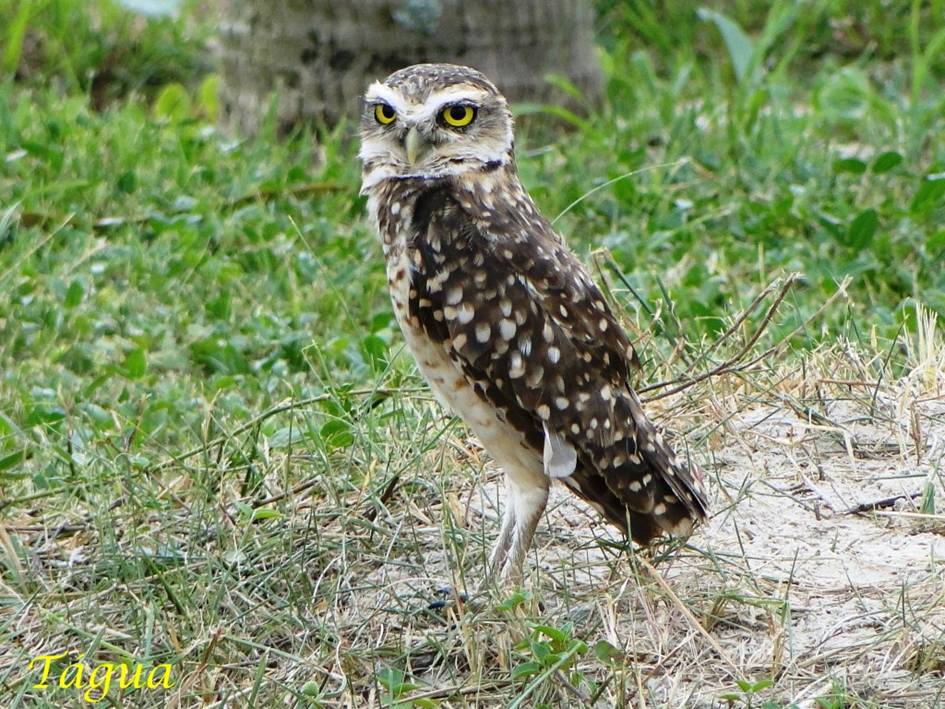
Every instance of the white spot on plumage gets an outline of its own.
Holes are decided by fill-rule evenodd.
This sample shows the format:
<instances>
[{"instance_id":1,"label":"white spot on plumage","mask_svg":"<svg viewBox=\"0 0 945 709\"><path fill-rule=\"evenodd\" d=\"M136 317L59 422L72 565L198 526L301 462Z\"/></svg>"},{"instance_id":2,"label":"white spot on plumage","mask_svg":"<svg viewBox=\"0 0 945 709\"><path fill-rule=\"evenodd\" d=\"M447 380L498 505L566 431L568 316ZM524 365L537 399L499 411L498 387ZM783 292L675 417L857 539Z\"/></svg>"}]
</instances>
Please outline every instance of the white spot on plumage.
<instances>
[{"instance_id":1,"label":"white spot on plumage","mask_svg":"<svg viewBox=\"0 0 945 709\"><path fill-rule=\"evenodd\" d=\"M427 289L432 295L441 291L444 283L449 278L450 272L447 268L440 271L427 281Z\"/></svg>"},{"instance_id":2,"label":"white spot on plumage","mask_svg":"<svg viewBox=\"0 0 945 709\"><path fill-rule=\"evenodd\" d=\"M529 369L528 375L526 378L526 384L531 388L536 388L541 384L544 376L544 368L539 364L533 364Z\"/></svg>"},{"instance_id":3,"label":"white spot on plumage","mask_svg":"<svg viewBox=\"0 0 945 709\"><path fill-rule=\"evenodd\" d=\"M470 303L465 303L460 306L458 312L458 320L460 324L466 324L473 319L475 312L473 307Z\"/></svg>"},{"instance_id":4,"label":"white spot on plumage","mask_svg":"<svg viewBox=\"0 0 945 709\"><path fill-rule=\"evenodd\" d=\"M517 328L514 322L506 318L505 318L500 321L499 326L500 335L506 340L511 340L515 335Z\"/></svg>"},{"instance_id":5,"label":"white spot on plumage","mask_svg":"<svg viewBox=\"0 0 945 709\"><path fill-rule=\"evenodd\" d=\"M520 378L525 372L523 360L521 354L516 351L512 351L510 358L510 368L508 374L510 378Z\"/></svg>"},{"instance_id":6,"label":"white spot on plumage","mask_svg":"<svg viewBox=\"0 0 945 709\"><path fill-rule=\"evenodd\" d=\"M476 326L476 337L477 341L484 344L489 340L491 333L491 329L489 323L478 323Z\"/></svg>"},{"instance_id":7,"label":"white spot on plumage","mask_svg":"<svg viewBox=\"0 0 945 709\"><path fill-rule=\"evenodd\" d=\"M550 347L547 352L547 356L549 360L552 364L556 364L560 358L560 350L556 347Z\"/></svg>"},{"instance_id":8,"label":"white spot on plumage","mask_svg":"<svg viewBox=\"0 0 945 709\"><path fill-rule=\"evenodd\" d=\"M447 291L445 300L447 304L451 305L455 305L461 302L463 297L463 289L458 286L452 288Z\"/></svg>"}]
</instances>

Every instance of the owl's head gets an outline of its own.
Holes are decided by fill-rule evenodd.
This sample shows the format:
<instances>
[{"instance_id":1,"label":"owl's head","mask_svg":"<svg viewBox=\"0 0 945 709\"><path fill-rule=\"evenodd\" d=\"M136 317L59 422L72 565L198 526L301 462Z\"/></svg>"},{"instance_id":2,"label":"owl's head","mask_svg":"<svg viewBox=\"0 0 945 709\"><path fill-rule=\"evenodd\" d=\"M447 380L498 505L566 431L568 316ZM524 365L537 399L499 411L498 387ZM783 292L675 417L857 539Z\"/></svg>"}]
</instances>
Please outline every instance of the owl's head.
<instances>
[{"instance_id":1,"label":"owl's head","mask_svg":"<svg viewBox=\"0 0 945 709\"><path fill-rule=\"evenodd\" d=\"M368 189L383 179L409 177L434 179L511 163L513 150L512 118L505 98L485 76L472 68L447 64L417 64L397 71L381 82L374 82L366 92L361 120L361 149L359 155L363 163L363 189Z\"/></svg>"}]
</instances>

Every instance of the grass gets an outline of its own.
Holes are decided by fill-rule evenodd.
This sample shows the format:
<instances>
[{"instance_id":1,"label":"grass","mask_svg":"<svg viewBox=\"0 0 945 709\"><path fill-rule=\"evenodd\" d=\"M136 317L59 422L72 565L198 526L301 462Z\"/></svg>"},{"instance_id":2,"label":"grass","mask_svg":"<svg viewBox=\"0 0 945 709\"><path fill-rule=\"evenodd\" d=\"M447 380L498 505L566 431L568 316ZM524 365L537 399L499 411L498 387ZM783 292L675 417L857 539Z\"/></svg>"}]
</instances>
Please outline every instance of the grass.
<instances>
[{"instance_id":1,"label":"grass","mask_svg":"<svg viewBox=\"0 0 945 709\"><path fill-rule=\"evenodd\" d=\"M458 706L594 704L788 706L798 697L822 707L941 706L941 550L942 436L943 349L932 315L945 316L945 10L942 3L774 3L766 16L746 2L719 3L717 15L680 2L669 33L649 2L599 3L608 102L583 117L557 113L558 131L524 114L549 108L521 106L520 169L534 197L578 251L597 262L644 353L646 383L724 364L764 322L758 307L715 350L711 344L775 276L802 274L735 370L650 405L712 473L716 518L708 530L657 570L563 497L541 529L540 569L524 591L481 609L433 614L425 606L438 586L474 587L495 529L497 473L458 423L442 417L403 348L389 309L380 249L363 216L353 125L277 138L273 122L255 138L238 138L215 126L214 80L203 50L213 28L185 5L179 17L142 18L109 4L0 0L6 79L0 88L0 531L0 692L9 707L77 703L75 688L36 689L28 660L45 652L76 651L87 662L171 663L176 690L128 692L131 703ZM803 510L810 535L822 536L821 510L836 515L836 530L860 536L896 524L905 544L929 543L929 564L921 576L822 593L815 572L832 551L777 547L783 506ZM877 510L868 521L843 509L898 491L881 477L918 475L920 505ZM822 649L807 644L805 618L833 625L824 608L846 614ZM787 413L796 417L804 435L763 428ZM744 536L746 519L774 552ZM885 627L865 633L861 618L884 618ZM749 368L744 359L773 348L771 358ZM750 417L776 408L767 424Z\"/></svg>"}]
</instances>

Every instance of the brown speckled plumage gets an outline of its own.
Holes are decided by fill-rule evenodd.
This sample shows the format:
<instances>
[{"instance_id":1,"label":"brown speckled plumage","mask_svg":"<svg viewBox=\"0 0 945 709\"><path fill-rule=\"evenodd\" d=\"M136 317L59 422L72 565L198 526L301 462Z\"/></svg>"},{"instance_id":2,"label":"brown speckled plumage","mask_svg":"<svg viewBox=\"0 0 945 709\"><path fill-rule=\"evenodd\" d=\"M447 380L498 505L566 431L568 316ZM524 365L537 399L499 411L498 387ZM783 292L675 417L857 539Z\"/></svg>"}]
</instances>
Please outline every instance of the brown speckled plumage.
<instances>
[{"instance_id":1,"label":"brown speckled plumage","mask_svg":"<svg viewBox=\"0 0 945 709\"><path fill-rule=\"evenodd\" d=\"M517 572L546 501L549 484L555 476L638 542L646 543L663 531L687 536L707 512L706 497L695 465L679 459L645 415L627 381L637 356L594 281L533 203L518 179L512 146L511 119L505 101L491 83L472 69L447 65L420 65L402 70L369 89L362 124L362 159L370 212L383 239L394 311L419 367L441 399L466 421L507 474L510 494L503 528L491 562L508 576ZM475 106L476 120L460 131L443 124L441 107L457 103ZM388 127L373 118L378 101L392 106L398 118ZM424 157L410 161L403 145L420 140Z\"/></svg>"}]
</instances>

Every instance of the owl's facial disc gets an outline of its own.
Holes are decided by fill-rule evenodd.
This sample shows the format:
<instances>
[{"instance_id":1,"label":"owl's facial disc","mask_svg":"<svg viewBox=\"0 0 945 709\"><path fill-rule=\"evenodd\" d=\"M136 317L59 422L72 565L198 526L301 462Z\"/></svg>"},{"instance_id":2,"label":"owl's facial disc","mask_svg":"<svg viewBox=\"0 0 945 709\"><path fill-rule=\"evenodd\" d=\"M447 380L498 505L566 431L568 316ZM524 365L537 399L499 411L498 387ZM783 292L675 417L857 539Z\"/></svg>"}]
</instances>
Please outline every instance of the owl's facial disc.
<instances>
[{"instance_id":1,"label":"owl's facial disc","mask_svg":"<svg viewBox=\"0 0 945 709\"><path fill-rule=\"evenodd\" d=\"M417 95L387 84L375 83L367 91L361 123L362 144L360 156L364 164L364 190L384 179L395 178L412 178L435 179L480 169L485 165L504 164L511 161L512 145L512 120L504 98L495 91L489 91L478 85L461 83Z\"/></svg>"}]
</instances>

